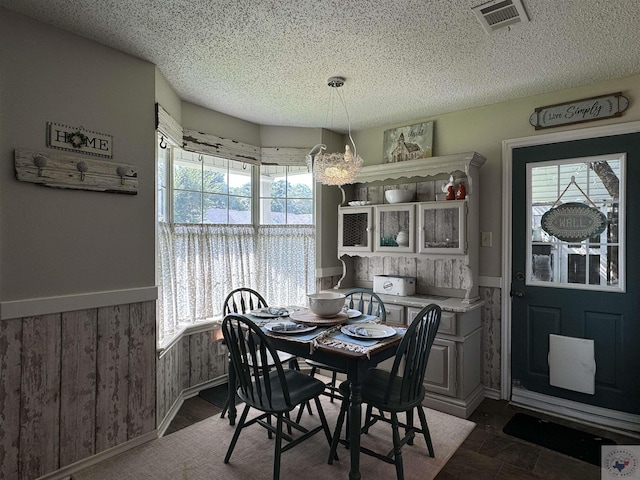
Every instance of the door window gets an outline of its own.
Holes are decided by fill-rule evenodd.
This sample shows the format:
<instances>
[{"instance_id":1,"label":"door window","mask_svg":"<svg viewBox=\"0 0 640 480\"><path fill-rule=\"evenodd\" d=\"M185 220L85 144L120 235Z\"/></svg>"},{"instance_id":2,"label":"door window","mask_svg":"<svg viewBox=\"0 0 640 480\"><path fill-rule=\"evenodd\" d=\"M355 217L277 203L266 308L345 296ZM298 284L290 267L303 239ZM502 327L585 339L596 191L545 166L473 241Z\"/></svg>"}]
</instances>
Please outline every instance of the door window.
<instances>
[{"instance_id":1,"label":"door window","mask_svg":"<svg viewBox=\"0 0 640 480\"><path fill-rule=\"evenodd\" d=\"M527 259L527 285L614 291L624 291L624 225L625 197L624 193L625 177L625 154L604 155L604 156L529 163L527 167L527 201L530 214L527 223ZM606 217L606 227L601 233L580 241L562 241L543 229L542 216L552 208L568 202L574 202L597 208Z\"/></svg>"}]
</instances>

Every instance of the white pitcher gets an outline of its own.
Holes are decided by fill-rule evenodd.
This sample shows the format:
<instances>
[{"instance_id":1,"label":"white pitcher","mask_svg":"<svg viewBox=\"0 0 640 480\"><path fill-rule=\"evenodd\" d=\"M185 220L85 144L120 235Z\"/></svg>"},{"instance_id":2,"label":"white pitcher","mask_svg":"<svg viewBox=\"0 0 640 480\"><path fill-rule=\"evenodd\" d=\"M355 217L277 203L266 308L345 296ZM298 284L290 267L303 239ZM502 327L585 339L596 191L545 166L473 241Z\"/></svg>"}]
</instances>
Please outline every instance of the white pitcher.
<instances>
[{"instance_id":1,"label":"white pitcher","mask_svg":"<svg viewBox=\"0 0 640 480\"><path fill-rule=\"evenodd\" d=\"M409 237L406 231L400 231L396 236L396 243L400 246L409 246Z\"/></svg>"}]
</instances>

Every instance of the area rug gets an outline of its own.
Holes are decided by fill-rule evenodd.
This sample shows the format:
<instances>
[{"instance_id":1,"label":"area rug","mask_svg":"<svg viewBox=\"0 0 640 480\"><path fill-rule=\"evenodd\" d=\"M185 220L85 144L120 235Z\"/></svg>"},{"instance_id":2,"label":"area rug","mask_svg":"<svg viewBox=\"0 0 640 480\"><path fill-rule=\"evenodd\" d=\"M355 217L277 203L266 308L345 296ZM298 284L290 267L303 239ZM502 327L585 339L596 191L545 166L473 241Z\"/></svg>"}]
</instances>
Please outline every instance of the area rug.
<instances>
[{"instance_id":1,"label":"area rug","mask_svg":"<svg viewBox=\"0 0 640 480\"><path fill-rule=\"evenodd\" d=\"M239 480L268 479L272 478L273 458L273 440L269 440L264 429L256 425L243 429L229 464L224 464L223 459L235 428L217 415L186 428L152 441L75 473L70 477L74 480L139 480L144 479L189 480L212 479ZM417 435L413 446L403 446L404 473L407 480L432 480L475 427L473 422L425 408L426 415L434 446L435 458L429 458L423 436ZM335 478L348 478L350 463L349 451L340 445L338 452L340 458L331 465L327 464L329 446L324 435L320 433L281 455L281 480L301 478L308 480ZM363 479L396 478L395 467L362 453L360 461L360 468ZM386 452L392 447L390 425L379 421L368 433L362 436L362 445ZM322 402L329 425L333 430L340 405L323 398ZM304 414L302 422L313 427L319 421L314 408L314 415Z\"/></svg>"},{"instance_id":2,"label":"area rug","mask_svg":"<svg viewBox=\"0 0 640 480\"><path fill-rule=\"evenodd\" d=\"M607 438L597 436L569 427L541 419L522 413L516 413L503 428L504 433L578 459L600 466L601 462L601 445L616 445L614 441Z\"/></svg>"}]
</instances>

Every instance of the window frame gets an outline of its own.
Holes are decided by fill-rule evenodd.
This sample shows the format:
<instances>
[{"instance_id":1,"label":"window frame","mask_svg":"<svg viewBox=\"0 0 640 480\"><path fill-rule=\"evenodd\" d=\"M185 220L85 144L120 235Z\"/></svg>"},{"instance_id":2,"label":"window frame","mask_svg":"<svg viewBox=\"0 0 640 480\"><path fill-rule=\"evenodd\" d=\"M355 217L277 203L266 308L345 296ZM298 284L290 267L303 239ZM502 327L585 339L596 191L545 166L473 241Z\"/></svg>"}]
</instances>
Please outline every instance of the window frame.
<instances>
[{"instance_id":1,"label":"window frame","mask_svg":"<svg viewBox=\"0 0 640 480\"><path fill-rule=\"evenodd\" d=\"M262 195L262 187L261 183L262 173L261 168L276 166L285 168L287 183L290 175L289 168L303 167L302 164L289 161L285 156L281 163L271 161L267 164L247 162L226 158L221 155L217 156L207 153L192 151L170 143L166 148L169 152L165 159L163 176L165 180L165 185L161 185L158 178L158 187L156 192L157 210L156 220L172 224L179 223L175 221L174 211L175 199L174 168L176 161L176 151L179 150L203 157L202 166L202 172L205 168L204 157L218 158L231 162L235 162L249 166L251 170L250 176L251 180L251 195L250 199L251 211L250 215L251 223L220 223L204 222L201 214L201 221L197 223L193 222L184 222L190 225L251 225L255 227L274 225L286 226L305 225L316 225L315 211L316 195L316 182L311 178L310 184L311 198L301 197L299 199L311 201L311 223L288 223L289 213L287 207L290 200L298 199L299 197L289 197L288 187L285 197L279 197L275 198ZM261 218L261 201L271 199L282 199L285 203L285 216L286 222L282 224L262 223ZM163 205L161 203L158 192L163 188L165 192ZM202 188L197 192L201 195L201 204L202 206L204 192ZM228 191L225 195L228 200L232 196ZM158 133L158 140L163 135ZM229 210L227 203L227 219Z\"/></svg>"},{"instance_id":2,"label":"window frame","mask_svg":"<svg viewBox=\"0 0 640 480\"><path fill-rule=\"evenodd\" d=\"M572 158L531 163L527 164L526 178L527 184L526 200L528 213L526 222L527 234L525 284L530 286L625 293L626 289L625 253L627 240L626 235L626 191L625 187L627 179L626 168L626 153L614 153L597 156ZM607 248L611 246L617 247L618 282L613 285L603 285L599 284L540 280L534 277L534 259L533 244L539 241L533 239L533 230L534 226L532 221L533 213L532 170L540 167L577 164L582 163L586 164L595 162L612 160L619 161L619 187L617 203L618 228L618 242L602 242L594 243L589 239L578 242L565 242L554 238L550 240L549 245L559 250L558 258L566 253L566 262L570 261L570 255L577 255L584 251L586 276L588 282L591 259L594 254L592 250ZM565 185L561 185L559 176L557 188L560 196Z\"/></svg>"}]
</instances>

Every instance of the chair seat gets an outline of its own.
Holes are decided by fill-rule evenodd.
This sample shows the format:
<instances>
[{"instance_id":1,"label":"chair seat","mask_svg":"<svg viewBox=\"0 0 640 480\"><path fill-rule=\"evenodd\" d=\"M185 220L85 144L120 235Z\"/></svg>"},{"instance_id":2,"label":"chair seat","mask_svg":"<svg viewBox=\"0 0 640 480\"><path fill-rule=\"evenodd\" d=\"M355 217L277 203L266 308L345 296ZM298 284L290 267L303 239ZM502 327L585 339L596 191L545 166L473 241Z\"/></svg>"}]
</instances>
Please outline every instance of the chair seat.
<instances>
[{"instance_id":1,"label":"chair seat","mask_svg":"<svg viewBox=\"0 0 640 480\"><path fill-rule=\"evenodd\" d=\"M284 369L284 376L289 389L290 400L289 404L285 401L282 391L280 379L277 371L273 371L269 372L269 376L273 395L269 403L264 395L261 397L255 394L254 398L244 394L239 387L237 394L246 404L265 412L272 413L286 412L292 410L292 408L300 404L305 403L321 394L326 386L322 381L309 376L296 370Z\"/></svg>"},{"instance_id":2,"label":"chair seat","mask_svg":"<svg viewBox=\"0 0 640 480\"><path fill-rule=\"evenodd\" d=\"M385 391L390 380L390 371L375 368L368 371L362 385L362 402L370 405L374 407L388 411L403 412L421 404L425 394L424 388L422 386L416 395L412 395L411 401L402 400L400 395L401 391L402 377L395 377L391 390L391 394L389 400L385 403ZM349 398L350 392L350 383L345 381L341 383L338 388L344 397Z\"/></svg>"}]
</instances>

